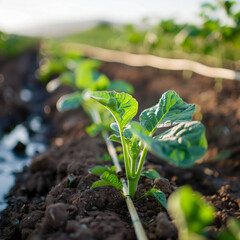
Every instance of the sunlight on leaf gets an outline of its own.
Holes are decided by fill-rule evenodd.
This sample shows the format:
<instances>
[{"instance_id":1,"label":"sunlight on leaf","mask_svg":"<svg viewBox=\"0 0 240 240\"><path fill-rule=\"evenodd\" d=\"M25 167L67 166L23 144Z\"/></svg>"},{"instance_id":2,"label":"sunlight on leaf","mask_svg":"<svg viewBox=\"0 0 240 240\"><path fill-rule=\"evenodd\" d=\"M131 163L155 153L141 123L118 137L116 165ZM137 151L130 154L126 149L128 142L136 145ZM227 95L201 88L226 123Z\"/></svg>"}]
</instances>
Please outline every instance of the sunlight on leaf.
<instances>
[{"instance_id":1,"label":"sunlight on leaf","mask_svg":"<svg viewBox=\"0 0 240 240\"><path fill-rule=\"evenodd\" d=\"M201 123L196 121L181 123L167 131L159 135L154 138L149 137L145 132L145 130L139 123L135 122L131 123L133 133L142 141L146 144L151 152L160 157L172 163L177 166L186 167L193 165L195 161L204 155L206 151L207 147L207 142L205 136L205 128Z\"/></svg>"},{"instance_id":2,"label":"sunlight on leaf","mask_svg":"<svg viewBox=\"0 0 240 240\"><path fill-rule=\"evenodd\" d=\"M105 91L101 92L94 92L91 94L91 98L105 106L112 114L121 128L123 129L136 114L138 109L138 104L136 100L130 95L125 93L118 93L114 91L109 92Z\"/></svg>"},{"instance_id":3,"label":"sunlight on leaf","mask_svg":"<svg viewBox=\"0 0 240 240\"><path fill-rule=\"evenodd\" d=\"M193 104L188 104L183 101L176 92L172 91L167 91L169 92L164 93L157 104L154 106L143 111L140 115L140 122L143 127L152 135L156 129L162 125L166 124L167 121L168 125L173 125L181 122L190 121L192 120L192 116L195 110L195 105Z\"/></svg>"}]
</instances>

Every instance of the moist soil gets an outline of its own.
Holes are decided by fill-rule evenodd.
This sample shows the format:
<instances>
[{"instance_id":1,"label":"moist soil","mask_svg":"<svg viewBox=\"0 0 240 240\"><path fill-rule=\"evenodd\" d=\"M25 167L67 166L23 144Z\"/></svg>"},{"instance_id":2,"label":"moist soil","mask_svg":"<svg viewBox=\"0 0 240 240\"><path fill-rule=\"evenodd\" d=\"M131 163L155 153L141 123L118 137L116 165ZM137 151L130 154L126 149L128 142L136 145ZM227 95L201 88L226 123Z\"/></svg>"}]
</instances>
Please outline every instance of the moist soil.
<instances>
[{"instance_id":1,"label":"moist soil","mask_svg":"<svg viewBox=\"0 0 240 240\"><path fill-rule=\"evenodd\" d=\"M69 88L62 87L46 98L44 109L47 118L52 120L55 130L55 136L51 138L51 143L46 152L36 155L33 159L32 164L17 175L16 183L7 196L8 207L1 213L0 226L0 239L77 239L100 240L104 239L125 240L136 239L129 214L123 197L117 190L111 187L103 187L90 191L91 184L99 178L88 173L88 169L96 165L113 165L110 161L99 161L100 157L107 152L104 142L100 137L90 138L85 131L85 127L91 122L81 109L62 113L56 111L55 105L60 96L73 91ZM175 90L187 103L194 103L198 106L194 118L201 121L205 124L209 148L207 153L194 167L181 169L168 164L148 153L145 169L155 168L163 178L152 180L141 177L137 193L137 198L153 187L161 189L168 197L177 187L188 184L194 189L202 193L205 199L213 204L217 210L214 222L209 229L209 236L214 240L215 233L225 227L228 218L233 217L239 218L240 192L239 186L240 166L240 83L234 81L216 80L188 73L164 71L151 68L135 68L115 63L104 63L100 70L112 79L123 79L133 84L136 90L134 97L139 101L141 110L156 104L161 95L168 90ZM177 239L177 231L165 209L152 197L147 197L134 202L149 239ZM9 111L8 106L4 105L5 112ZM17 78L17 72L12 77ZM4 92L1 85L1 94Z\"/></svg>"}]
</instances>

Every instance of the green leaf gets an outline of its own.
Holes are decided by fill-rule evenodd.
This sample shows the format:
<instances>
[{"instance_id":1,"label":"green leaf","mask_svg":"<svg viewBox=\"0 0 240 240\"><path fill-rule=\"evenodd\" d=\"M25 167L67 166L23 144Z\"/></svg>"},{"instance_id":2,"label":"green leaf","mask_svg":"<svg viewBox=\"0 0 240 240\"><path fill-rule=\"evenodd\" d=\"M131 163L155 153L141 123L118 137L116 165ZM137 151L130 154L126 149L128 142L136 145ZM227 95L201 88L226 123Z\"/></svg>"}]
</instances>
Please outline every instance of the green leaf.
<instances>
[{"instance_id":1,"label":"green leaf","mask_svg":"<svg viewBox=\"0 0 240 240\"><path fill-rule=\"evenodd\" d=\"M179 230L180 235L180 239L192 239L188 236L193 233L202 235L206 227L207 227L213 222L215 210L214 207L204 200L203 200L201 195L198 193L193 191L190 186L185 186L178 189L171 194L168 200L168 206L169 212L171 216L176 224Z\"/></svg>"},{"instance_id":2,"label":"green leaf","mask_svg":"<svg viewBox=\"0 0 240 240\"><path fill-rule=\"evenodd\" d=\"M63 72L59 77L60 82L65 85L74 85L74 81L75 77L73 72L69 71L65 72Z\"/></svg>"},{"instance_id":3,"label":"green leaf","mask_svg":"<svg viewBox=\"0 0 240 240\"><path fill-rule=\"evenodd\" d=\"M141 174L141 175L146 177L150 179L154 179L159 178L161 177L159 173L154 169L148 169L150 170L143 171Z\"/></svg>"},{"instance_id":4,"label":"green leaf","mask_svg":"<svg viewBox=\"0 0 240 240\"><path fill-rule=\"evenodd\" d=\"M120 134L120 133L117 123L111 123L110 128L111 126L111 128L114 132L114 134L110 136L110 140L121 143ZM130 125L128 125L125 129L124 127L123 134L124 138L128 141L129 140L130 142L133 137L132 131L130 129Z\"/></svg>"},{"instance_id":5,"label":"green leaf","mask_svg":"<svg viewBox=\"0 0 240 240\"><path fill-rule=\"evenodd\" d=\"M121 92L125 92L131 94L135 93L134 92L134 89L132 85L131 84L121 80L113 80L115 81L111 81L111 82L107 89L109 91L113 90Z\"/></svg>"},{"instance_id":6,"label":"green leaf","mask_svg":"<svg viewBox=\"0 0 240 240\"><path fill-rule=\"evenodd\" d=\"M135 136L137 135L132 135L134 136L130 139L126 139L127 146L128 148L128 152L131 157L133 161L137 160L140 153L141 149L139 146L139 141L137 137Z\"/></svg>"},{"instance_id":7,"label":"green leaf","mask_svg":"<svg viewBox=\"0 0 240 240\"><path fill-rule=\"evenodd\" d=\"M79 61L79 63L77 67L78 71L83 71L87 70L88 71L95 70L99 69L99 68L101 64L101 62L97 60L91 59L81 59L83 60Z\"/></svg>"},{"instance_id":8,"label":"green leaf","mask_svg":"<svg viewBox=\"0 0 240 240\"><path fill-rule=\"evenodd\" d=\"M103 180L99 180L99 181L94 182L91 187L91 189L98 188L99 187L112 185L108 183L110 182L108 182Z\"/></svg>"},{"instance_id":9,"label":"green leaf","mask_svg":"<svg viewBox=\"0 0 240 240\"><path fill-rule=\"evenodd\" d=\"M136 100L130 95L125 93L118 93L114 91L106 92L108 91L101 91L99 92L94 92L91 94L91 98L105 106L111 113L114 117L118 124L121 129L123 129L130 121L136 114L138 109L138 104Z\"/></svg>"},{"instance_id":10,"label":"green leaf","mask_svg":"<svg viewBox=\"0 0 240 240\"><path fill-rule=\"evenodd\" d=\"M106 75L100 73L95 71L96 67L97 69L99 65L99 63L94 60L88 59L84 59L86 60L81 61L79 65L76 67L75 74L75 86L80 89L84 90L88 89L92 91L99 91L106 90L106 88L110 85L110 81Z\"/></svg>"},{"instance_id":11,"label":"green leaf","mask_svg":"<svg viewBox=\"0 0 240 240\"><path fill-rule=\"evenodd\" d=\"M186 167L193 165L195 161L204 155L206 151L207 147L207 142L205 136L205 128L200 122L196 121L181 123L165 132L153 138L149 137L145 132L145 130L139 123L135 122L131 122L131 129L136 136L142 141L146 144L150 151L156 155L172 163L177 166Z\"/></svg>"},{"instance_id":12,"label":"green leaf","mask_svg":"<svg viewBox=\"0 0 240 240\"><path fill-rule=\"evenodd\" d=\"M154 196L167 211L167 201L166 197L164 193L158 189L152 188L154 189L152 189L142 196L137 199L138 200L147 196Z\"/></svg>"},{"instance_id":13,"label":"green leaf","mask_svg":"<svg viewBox=\"0 0 240 240\"><path fill-rule=\"evenodd\" d=\"M133 136L131 129L130 131L131 126L129 125L128 125L124 128L123 132L123 136L124 134L125 139L129 139L130 140ZM120 131L118 126L117 123L111 123L110 127L113 129L116 136L119 137L120 140Z\"/></svg>"},{"instance_id":14,"label":"green leaf","mask_svg":"<svg viewBox=\"0 0 240 240\"><path fill-rule=\"evenodd\" d=\"M188 104L183 101L176 92L172 91L167 91L167 92L163 94L158 103L154 106L150 108L143 111L140 116L140 122L143 127L147 130L149 135L153 135L153 134L156 129L165 125L167 125L171 126L178 123L192 120L192 116L195 111L195 105L193 104Z\"/></svg>"},{"instance_id":15,"label":"green leaf","mask_svg":"<svg viewBox=\"0 0 240 240\"><path fill-rule=\"evenodd\" d=\"M89 88L91 85L93 81L94 76L93 75L92 71L85 70L83 71L76 71L75 76L76 74L75 81L75 85L77 88L82 90L89 89Z\"/></svg>"},{"instance_id":16,"label":"green leaf","mask_svg":"<svg viewBox=\"0 0 240 240\"><path fill-rule=\"evenodd\" d=\"M102 74L98 74L93 80L89 87L91 91L101 91L106 90L108 86L110 83L110 81L106 75Z\"/></svg>"},{"instance_id":17,"label":"green leaf","mask_svg":"<svg viewBox=\"0 0 240 240\"><path fill-rule=\"evenodd\" d=\"M117 167L113 166L110 168L106 166L105 167L101 166L96 166L88 170L89 173L97 175L101 175L106 172L107 172L111 174L115 174L116 168Z\"/></svg>"},{"instance_id":18,"label":"green leaf","mask_svg":"<svg viewBox=\"0 0 240 240\"><path fill-rule=\"evenodd\" d=\"M111 135L109 138L111 141L121 143L121 141L120 137L115 135Z\"/></svg>"},{"instance_id":19,"label":"green leaf","mask_svg":"<svg viewBox=\"0 0 240 240\"><path fill-rule=\"evenodd\" d=\"M95 123L91 124L92 125L86 127L85 129L86 131L89 135L89 136L94 137L96 136L102 131L103 127L101 124L98 124Z\"/></svg>"},{"instance_id":20,"label":"green leaf","mask_svg":"<svg viewBox=\"0 0 240 240\"><path fill-rule=\"evenodd\" d=\"M78 92L76 92L72 94L68 94L63 96L58 100L57 104L57 108L59 111L63 111L75 109L79 107L82 103L84 100L82 94Z\"/></svg>"},{"instance_id":21,"label":"green leaf","mask_svg":"<svg viewBox=\"0 0 240 240\"><path fill-rule=\"evenodd\" d=\"M139 143L138 138L134 135L133 134L131 130L130 131L131 126L129 125L128 125L124 128L123 133L123 135L126 141L127 146L128 150L128 152L130 156L133 160L136 160L138 157L141 150L139 147ZM112 123L111 126L111 127L114 131L115 134L110 136L110 140L120 143L121 143L120 134L118 126L116 123Z\"/></svg>"},{"instance_id":22,"label":"green leaf","mask_svg":"<svg viewBox=\"0 0 240 240\"><path fill-rule=\"evenodd\" d=\"M82 59L78 64L75 70L75 83L76 87L77 87L84 90L90 88L91 85L96 81L96 77L93 75L99 75L94 70L98 69L100 65L99 66L100 62L90 59Z\"/></svg>"},{"instance_id":23,"label":"green leaf","mask_svg":"<svg viewBox=\"0 0 240 240\"><path fill-rule=\"evenodd\" d=\"M167 208L167 200L165 195L164 192L163 192L158 189L154 189L154 188L147 192L147 195L152 196L154 196L161 204L166 210Z\"/></svg>"},{"instance_id":24,"label":"green leaf","mask_svg":"<svg viewBox=\"0 0 240 240\"><path fill-rule=\"evenodd\" d=\"M110 128L111 126L111 128L114 132L114 134L110 136L110 140L121 143L120 135L120 131L117 123L111 123ZM133 137L132 131L130 129L130 125L128 125L124 128L123 133L123 135L126 140L127 141L131 141L131 140Z\"/></svg>"},{"instance_id":25,"label":"green leaf","mask_svg":"<svg viewBox=\"0 0 240 240\"><path fill-rule=\"evenodd\" d=\"M108 173L110 172L105 172L101 175L101 179L107 182L108 182L109 185L113 186L122 191L123 186L122 185L122 184L118 179L116 175L112 174Z\"/></svg>"}]
</instances>

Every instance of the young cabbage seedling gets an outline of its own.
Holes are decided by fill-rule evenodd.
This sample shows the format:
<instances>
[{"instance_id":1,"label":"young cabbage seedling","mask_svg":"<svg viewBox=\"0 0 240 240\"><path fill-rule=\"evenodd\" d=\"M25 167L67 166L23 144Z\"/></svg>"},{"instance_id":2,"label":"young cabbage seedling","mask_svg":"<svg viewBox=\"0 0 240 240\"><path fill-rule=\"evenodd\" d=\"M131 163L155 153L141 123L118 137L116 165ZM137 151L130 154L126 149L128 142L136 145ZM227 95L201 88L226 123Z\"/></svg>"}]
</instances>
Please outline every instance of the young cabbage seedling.
<instances>
[{"instance_id":1,"label":"young cabbage seedling","mask_svg":"<svg viewBox=\"0 0 240 240\"><path fill-rule=\"evenodd\" d=\"M199 121L191 121L195 108L195 104L188 104L183 101L175 91L169 91L164 93L156 105L143 111L140 115L140 122L131 121L137 113L138 109L138 102L131 95L124 93L118 93L114 91L91 92L90 97L101 104L110 111L116 122L110 125L114 131L116 133L110 137L111 140L122 143L126 175L127 176L129 195L133 198L135 198L138 182L141 175L142 169L148 150L163 159L177 166L186 167L193 165L195 161L205 154L207 147L207 142L205 136L205 128ZM166 126L170 126L173 128L156 135L156 130ZM102 179L107 186L112 184L106 184L106 178ZM155 189L148 195L154 195Z\"/></svg>"}]
</instances>

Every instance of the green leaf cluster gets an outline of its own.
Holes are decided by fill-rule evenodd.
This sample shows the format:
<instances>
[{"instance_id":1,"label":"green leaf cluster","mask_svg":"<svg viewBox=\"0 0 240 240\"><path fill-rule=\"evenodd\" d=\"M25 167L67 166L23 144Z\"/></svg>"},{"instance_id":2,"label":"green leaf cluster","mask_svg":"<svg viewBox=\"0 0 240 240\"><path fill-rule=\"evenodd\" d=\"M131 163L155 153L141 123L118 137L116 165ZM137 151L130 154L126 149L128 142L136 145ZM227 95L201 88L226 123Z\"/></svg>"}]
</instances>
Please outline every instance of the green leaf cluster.
<instances>
[{"instance_id":1,"label":"green leaf cluster","mask_svg":"<svg viewBox=\"0 0 240 240\"><path fill-rule=\"evenodd\" d=\"M98 91L90 94L90 97L105 107L111 113L115 120L115 123L110 125L114 132L110 138L111 140L122 143L126 173L128 179L129 189L129 194L134 198L138 182L146 155L148 150L163 159L177 166L186 167L193 165L195 161L205 154L207 147L207 142L205 136L205 128L199 121L192 121L192 116L195 110L195 105L184 102L175 91L169 91L163 94L158 103L152 107L145 110L140 114L139 122L132 121L138 110L138 102L131 95L124 93L118 93L114 91ZM168 126L172 128L160 134L156 134L157 129Z\"/></svg>"}]
</instances>

